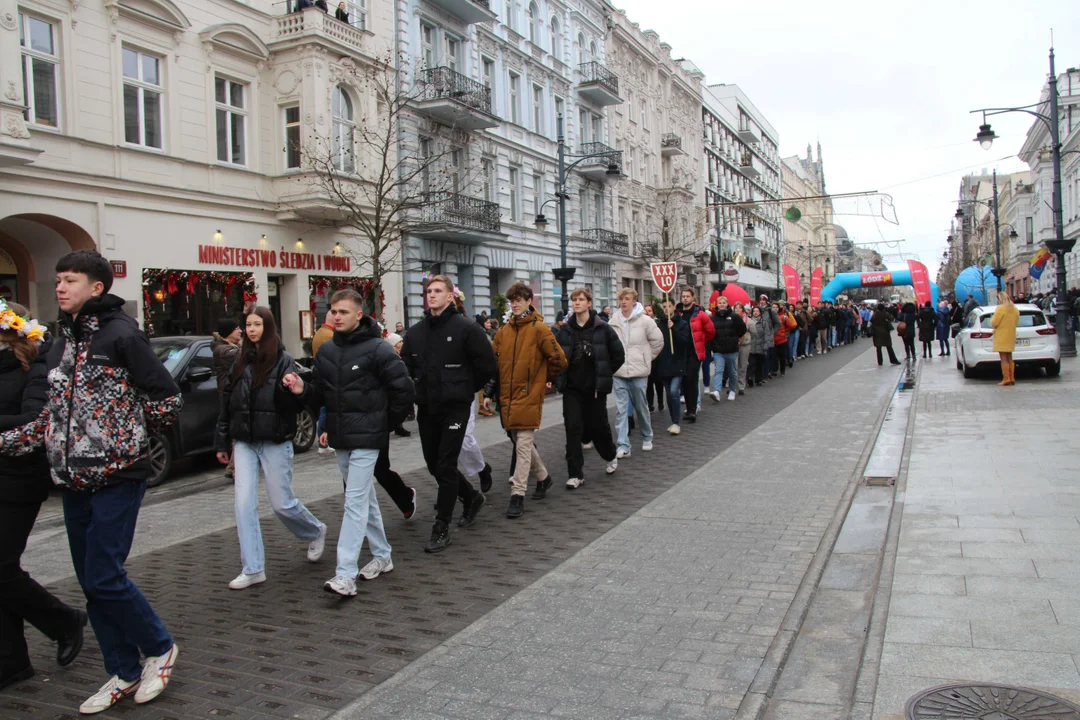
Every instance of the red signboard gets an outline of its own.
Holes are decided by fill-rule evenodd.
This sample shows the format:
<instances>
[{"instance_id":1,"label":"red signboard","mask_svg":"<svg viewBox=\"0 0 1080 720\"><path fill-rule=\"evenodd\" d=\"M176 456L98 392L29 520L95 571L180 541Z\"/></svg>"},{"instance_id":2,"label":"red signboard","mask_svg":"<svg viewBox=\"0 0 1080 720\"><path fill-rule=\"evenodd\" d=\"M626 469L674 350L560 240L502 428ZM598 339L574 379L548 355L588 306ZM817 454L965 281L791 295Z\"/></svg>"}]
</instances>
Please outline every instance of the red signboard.
<instances>
[{"instance_id":1,"label":"red signboard","mask_svg":"<svg viewBox=\"0 0 1080 720\"><path fill-rule=\"evenodd\" d=\"M820 303L822 290L823 270L819 268L814 270L811 275L810 296L810 302L812 307L816 307Z\"/></svg>"},{"instance_id":2,"label":"red signboard","mask_svg":"<svg viewBox=\"0 0 1080 720\"><path fill-rule=\"evenodd\" d=\"M893 286L892 276L892 272L882 272L880 273L862 273L860 277L860 283L862 287Z\"/></svg>"},{"instance_id":3,"label":"red signboard","mask_svg":"<svg viewBox=\"0 0 1080 720\"><path fill-rule=\"evenodd\" d=\"M126 261L120 260L111 260L110 263L114 278L123 278L127 277L127 266Z\"/></svg>"},{"instance_id":4,"label":"red signboard","mask_svg":"<svg viewBox=\"0 0 1080 720\"><path fill-rule=\"evenodd\" d=\"M928 273L926 266L920 262L915 260L908 260L907 263L911 274L912 284L914 288L918 306L921 307L927 302L931 302L932 298Z\"/></svg>"},{"instance_id":5,"label":"red signboard","mask_svg":"<svg viewBox=\"0 0 1080 720\"><path fill-rule=\"evenodd\" d=\"M657 262L650 265L653 278L655 283L662 293L668 294L675 288L677 280L677 264L674 262Z\"/></svg>"},{"instance_id":6,"label":"red signboard","mask_svg":"<svg viewBox=\"0 0 1080 720\"><path fill-rule=\"evenodd\" d=\"M322 255L310 253L241 248L216 245L198 245L198 260L201 264L252 267L256 267L343 272L351 272L351 260L348 256L330 255Z\"/></svg>"},{"instance_id":7,"label":"red signboard","mask_svg":"<svg viewBox=\"0 0 1080 720\"><path fill-rule=\"evenodd\" d=\"M799 274L795 268L785 263L782 267L787 295L787 299L790 304L801 300L801 291Z\"/></svg>"}]
</instances>

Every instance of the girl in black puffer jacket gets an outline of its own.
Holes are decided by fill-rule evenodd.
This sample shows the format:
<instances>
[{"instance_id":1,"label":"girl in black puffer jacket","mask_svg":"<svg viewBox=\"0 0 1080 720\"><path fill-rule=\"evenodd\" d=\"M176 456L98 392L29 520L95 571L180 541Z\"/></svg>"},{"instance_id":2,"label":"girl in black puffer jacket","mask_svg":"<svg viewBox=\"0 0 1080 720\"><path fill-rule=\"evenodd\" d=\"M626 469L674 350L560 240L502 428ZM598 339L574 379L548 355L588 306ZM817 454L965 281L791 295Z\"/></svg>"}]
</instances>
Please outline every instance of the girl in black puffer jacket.
<instances>
[{"instance_id":1,"label":"girl in black puffer jacket","mask_svg":"<svg viewBox=\"0 0 1080 720\"><path fill-rule=\"evenodd\" d=\"M73 661L81 649L86 615L66 605L39 585L21 568L20 560L41 505L48 497L52 485L43 448L21 458L0 457L0 561L0 689L34 675L23 633L24 620L58 643L57 661L64 666ZM0 432L20 427L38 418L44 406L48 390L46 358L48 347L11 329L0 330ZM0 302L0 310L10 310L21 318L29 313L24 307Z\"/></svg>"},{"instance_id":2,"label":"girl in black puffer jacket","mask_svg":"<svg viewBox=\"0 0 1080 720\"><path fill-rule=\"evenodd\" d=\"M281 347L270 309L258 306L247 316L244 341L235 368L222 389L221 406L216 435L217 457L224 464L228 464L231 445L234 453L234 504L243 566L242 573L230 583L230 588L240 590L265 581L264 554L258 511L258 484L260 465L266 478L267 492L274 513L297 538L310 541L307 557L312 563L320 559L325 544L326 526L316 519L292 492L293 440L296 430L296 415L302 408L302 400L283 385L283 377L294 372L295 362Z\"/></svg>"}]
</instances>

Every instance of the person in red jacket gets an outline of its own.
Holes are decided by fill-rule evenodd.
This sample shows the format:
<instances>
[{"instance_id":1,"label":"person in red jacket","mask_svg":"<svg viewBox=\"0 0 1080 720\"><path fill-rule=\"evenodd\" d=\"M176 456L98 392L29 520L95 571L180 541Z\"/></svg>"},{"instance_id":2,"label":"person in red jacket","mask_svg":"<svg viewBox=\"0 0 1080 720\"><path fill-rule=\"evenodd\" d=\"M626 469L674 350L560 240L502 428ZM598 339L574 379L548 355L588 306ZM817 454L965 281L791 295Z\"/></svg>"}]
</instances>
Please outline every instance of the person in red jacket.
<instances>
[{"instance_id":1,"label":"person in red jacket","mask_svg":"<svg viewBox=\"0 0 1080 720\"><path fill-rule=\"evenodd\" d=\"M691 287L687 286L681 290L681 303L676 306L675 314L690 325L695 353L687 358L686 371L682 380L682 391L686 404L685 420L691 423L696 422L696 413L699 408L700 386L700 374L704 371L706 387L709 383L707 358L711 357L706 348L715 335L715 330L709 313L697 302L696 293Z\"/></svg>"},{"instance_id":2,"label":"person in red jacket","mask_svg":"<svg viewBox=\"0 0 1080 720\"><path fill-rule=\"evenodd\" d=\"M797 323L793 315L774 301L772 308L780 319L779 326L774 335L774 350L780 376L784 376L788 365L787 356L788 333L797 327ZM776 377L775 372L771 375Z\"/></svg>"}]
</instances>

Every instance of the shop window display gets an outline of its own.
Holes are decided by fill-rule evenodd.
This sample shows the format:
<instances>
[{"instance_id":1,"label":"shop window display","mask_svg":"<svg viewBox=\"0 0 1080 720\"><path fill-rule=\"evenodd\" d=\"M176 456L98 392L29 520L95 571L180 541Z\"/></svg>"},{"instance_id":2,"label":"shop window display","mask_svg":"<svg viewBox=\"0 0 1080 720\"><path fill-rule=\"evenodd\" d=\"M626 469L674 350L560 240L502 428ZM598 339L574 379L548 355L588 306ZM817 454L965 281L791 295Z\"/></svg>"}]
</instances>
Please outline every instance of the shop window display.
<instances>
[{"instance_id":1,"label":"shop window display","mask_svg":"<svg viewBox=\"0 0 1080 720\"><path fill-rule=\"evenodd\" d=\"M148 336L208 336L216 329L218 320L223 317L240 318L245 308L258 302L252 273L212 272L148 268L143 271L143 327Z\"/></svg>"}]
</instances>

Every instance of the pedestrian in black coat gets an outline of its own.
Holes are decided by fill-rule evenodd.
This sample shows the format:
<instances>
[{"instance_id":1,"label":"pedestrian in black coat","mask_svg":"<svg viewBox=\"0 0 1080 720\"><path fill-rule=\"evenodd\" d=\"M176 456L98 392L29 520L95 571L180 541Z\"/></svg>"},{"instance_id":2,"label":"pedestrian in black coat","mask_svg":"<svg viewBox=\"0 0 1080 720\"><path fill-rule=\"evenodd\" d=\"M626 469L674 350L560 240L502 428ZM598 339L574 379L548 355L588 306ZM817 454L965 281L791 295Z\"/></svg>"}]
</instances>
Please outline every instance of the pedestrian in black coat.
<instances>
[{"instance_id":1,"label":"pedestrian in black coat","mask_svg":"<svg viewBox=\"0 0 1080 720\"><path fill-rule=\"evenodd\" d=\"M0 456L0 579L0 689L34 675L24 635L24 621L32 625L49 638L58 642L57 661L62 665L70 664L79 653L83 642L83 628L87 621L86 614L65 604L33 580L21 566L20 560L41 505L48 497L52 484L43 448L18 458ZM38 418L46 402L48 387L46 357L50 343L40 345L12 330L2 330L0 334L0 431L7 431L24 425ZM0 300L0 307L8 308L21 317L28 314L25 308L13 304L5 306Z\"/></svg>"},{"instance_id":2,"label":"pedestrian in black coat","mask_svg":"<svg viewBox=\"0 0 1080 720\"><path fill-rule=\"evenodd\" d=\"M922 344L923 358L933 358L932 344L936 336L936 331L938 318L936 312L932 306L931 301L926 301L923 307L918 310L918 330L919 340Z\"/></svg>"},{"instance_id":3,"label":"pedestrian in black coat","mask_svg":"<svg viewBox=\"0 0 1080 720\"><path fill-rule=\"evenodd\" d=\"M914 303L908 302L903 305L897 320L905 324L903 338L906 358L915 359L916 355L915 341L918 318L916 307Z\"/></svg>"},{"instance_id":4,"label":"pedestrian in black coat","mask_svg":"<svg viewBox=\"0 0 1080 720\"><path fill-rule=\"evenodd\" d=\"M890 362L895 365L900 364L893 350L892 341L893 327L890 314L884 307L879 306L874 312L870 321L874 346L876 350L878 366L883 365L882 348L887 349Z\"/></svg>"}]
</instances>

